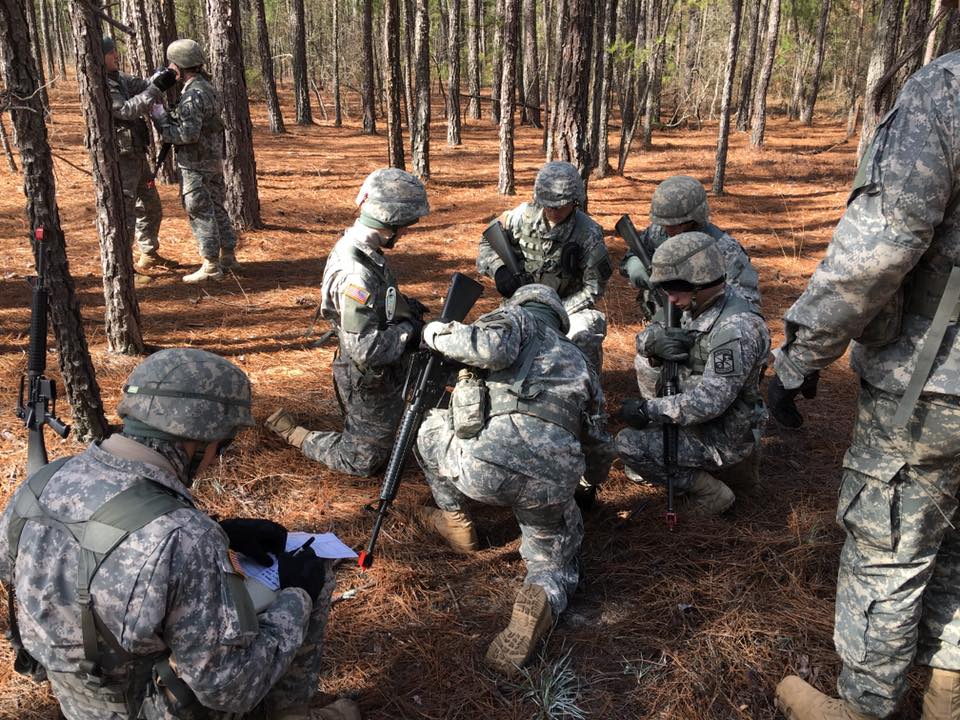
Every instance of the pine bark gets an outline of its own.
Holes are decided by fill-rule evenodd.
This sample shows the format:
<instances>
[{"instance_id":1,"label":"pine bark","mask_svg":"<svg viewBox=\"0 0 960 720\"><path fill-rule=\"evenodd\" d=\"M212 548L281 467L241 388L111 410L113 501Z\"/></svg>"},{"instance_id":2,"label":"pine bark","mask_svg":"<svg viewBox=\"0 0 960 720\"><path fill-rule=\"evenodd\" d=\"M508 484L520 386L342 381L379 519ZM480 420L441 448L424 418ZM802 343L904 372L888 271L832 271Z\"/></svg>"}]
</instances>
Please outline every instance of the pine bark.
<instances>
[{"instance_id":1,"label":"pine bark","mask_svg":"<svg viewBox=\"0 0 960 720\"><path fill-rule=\"evenodd\" d=\"M0 111L0 144L2 146L9 170L12 174L17 174L19 171L12 151L2 113Z\"/></svg>"},{"instance_id":2,"label":"pine bark","mask_svg":"<svg viewBox=\"0 0 960 720\"><path fill-rule=\"evenodd\" d=\"M306 33L304 0L290 0L290 30L292 38L292 62L296 119L297 125L312 125L313 121L310 100L308 70L306 51Z\"/></svg>"},{"instance_id":3,"label":"pine bark","mask_svg":"<svg viewBox=\"0 0 960 720\"><path fill-rule=\"evenodd\" d=\"M403 82L401 68L399 35L400 23L398 0L384 0L384 60L386 64L385 73L385 89L387 97L388 165L405 170L404 145L402 131L401 99L403 90Z\"/></svg>"},{"instance_id":4,"label":"pine bark","mask_svg":"<svg viewBox=\"0 0 960 720\"><path fill-rule=\"evenodd\" d=\"M361 36L363 81L362 90L363 128L364 134L376 134L374 74L375 70L373 48L372 25L372 0L363 0Z\"/></svg>"},{"instance_id":5,"label":"pine bark","mask_svg":"<svg viewBox=\"0 0 960 720\"><path fill-rule=\"evenodd\" d=\"M751 140L751 147L762 147L764 142L766 118L766 100L777 49L780 20L780 0L769 0L768 23L764 61L758 80L753 101L753 110Z\"/></svg>"},{"instance_id":6,"label":"pine bark","mask_svg":"<svg viewBox=\"0 0 960 720\"><path fill-rule=\"evenodd\" d=\"M913 49L909 59L900 72L898 85L902 86L903 82L922 66L924 53L927 26L930 20L930 11L931 5L929 0L910 0L906 16L901 46L901 52L905 53Z\"/></svg>"},{"instance_id":7,"label":"pine bark","mask_svg":"<svg viewBox=\"0 0 960 720\"><path fill-rule=\"evenodd\" d=\"M491 105L490 118L492 123L499 126L500 120L500 103L503 66L503 34L504 0L496 0L496 12L494 17L493 58L491 76Z\"/></svg>"},{"instance_id":8,"label":"pine bark","mask_svg":"<svg viewBox=\"0 0 960 720\"><path fill-rule=\"evenodd\" d=\"M332 7L332 73L334 108L334 127L342 127L342 103L340 81L340 19L339 14L340 4L340 0L333 0Z\"/></svg>"},{"instance_id":9,"label":"pine bark","mask_svg":"<svg viewBox=\"0 0 960 720\"><path fill-rule=\"evenodd\" d=\"M97 227L100 245L105 307L105 330L109 349L113 352L134 355L144 353L144 347L138 303L135 291L132 252L132 239L128 232L110 99L106 84L99 23L89 6L76 0L71 0L70 7L77 57L77 70L81 104L85 121L85 144L88 149L94 182Z\"/></svg>"},{"instance_id":10,"label":"pine bark","mask_svg":"<svg viewBox=\"0 0 960 720\"><path fill-rule=\"evenodd\" d=\"M750 4L750 25L749 34L746 46L746 54L742 67L739 101L737 111L736 130L745 131L750 128L751 106L753 94L753 79L755 68L757 49L761 35L760 31L761 21L765 16L762 11L763 0L753 0Z\"/></svg>"},{"instance_id":11,"label":"pine bark","mask_svg":"<svg viewBox=\"0 0 960 720\"><path fill-rule=\"evenodd\" d=\"M252 139L252 127L244 68L242 29L238 0L207 0L207 15L209 23L209 55L213 82L222 98L225 136L224 175L226 187L226 208L234 225L241 229L254 229L262 227L261 213L256 174L256 164Z\"/></svg>"},{"instance_id":12,"label":"pine bark","mask_svg":"<svg viewBox=\"0 0 960 720\"><path fill-rule=\"evenodd\" d=\"M713 195L723 195L725 178L730 126L731 101L736 70L737 57L742 21L742 0L732 0L732 13L723 91L720 114L720 119L714 176L712 188Z\"/></svg>"},{"instance_id":13,"label":"pine bark","mask_svg":"<svg viewBox=\"0 0 960 720\"><path fill-rule=\"evenodd\" d=\"M469 21L467 25L468 35L468 82L470 95L467 112L469 117L475 119L481 119L480 93L481 89L481 66L480 37L482 29L480 14L480 5L483 0L468 0L468 13Z\"/></svg>"},{"instance_id":14,"label":"pine bark","mask_svg":"<svg viewBox=\"0 0 960 720\"><path fill-rule=\"evenodd\" d=\"M536 0L523 0L523 33L524 41L523 64L525 113L530 123L537 128L542 128L540 108L541 101L540 84L540 71L537 27Z\"/></svg>"},{"instance_id":15,"label":"pine bark","mask_svg":"<svg viewBox=\"0 0 960 720\"><path fill-rule=\"evenodd\" d=\"M605 12L608 3L603 0L594 3L594 14L592 20L592 28L589 84L590 92L587 117L588 125L588 151L590 155L590 173L595 167L597 156L596 150L599 138L600 85L602 81L603 51L603 42L605 18Z\"/></svg>"},{"instance_id":16,"label":"pine bark","mask_svg":"<svg viewBox=\"0 0 960 720\"><path fill-rule=\"evenodd\" d=\"M428 179L430 175L429 149L430 143L429 132L431 119L430 96L430 72L429 39L430 24L428 0L416 0L414 38L415 36L415 117L411 131L413 138L413 174L422 179Z\"/></svg>"},{"instance_id":17,"label":"pine bark","mask_svg":"<svg viewBox=\"0 0 960 720\"><path fill-rule=\"evenodd\" d=\"M57 356L68 400L71 406L74 436L83 441L104 438L110 431L104 412L94 367L89 352L78 300L69 268L56 199L55 175L41 101L36 91L40 84L22 5L19 0L0 0L0 55L4 60L5 87L19 100L11 110L12 121L16 130L23 169L23 187L26 200L26 214L32 239L37 228L44 227L45 259L44 273L49 293L49 311L58 349Z\"/></svg>"},{"instance_id":18,"label":"pine bark","mask_svg":"<svg viewBox=\"0 0 960 720\"><path fill-rule=\"evenodd\" d=\"M819 93L825 52L828 23L831 6L831 0L822 0L823 4L818 27L815 63L809 91L801 116L801 122L808 126L812 126L815 106Z\"/></svg>"},{"instance_id":19,"label":"pine bark","mask_svg":"<svg viewBox=\"0 0 960 720\"><path fill-rule=\"evenodd\" d=\"M505 0L504 5L503 30L503 62L500 103L499 148L499 173L498 192L503 195L516 195L514 176L514 141L516 73L518 47L520 0Z\"/></svg>"},{"instance_id":20,"label":"pine bark","mask_svg":"<svg viewBox=\"0 0 960 720\"><path fill-rule=\"evenodd\" d=\"M462 40L462 15L461 0L450 0L448 27L449 38L448 43L448 55L449 75L448 82L447 143L451 146L461 145L460 87L460 47Z\"/></svg>"},{"instance_id":21,"label":"pine bark","mask_svg":"<svg viewBox=\"0 0 960 720\"><path fill-rule=\"evenodd\" d=\"M686 38L683 50L683 88L680 103L688 103L691 97L694 83L697 73L697 42L701 20L701 9L695 4L691 4L689 8L688 24L686 30ZM681 114L679 107L676 114Z\"/></svg>"},{"instance_id":22,"label":"pine bark","mask_svg":"<svg viewBox=\"0 0 960 720\"><path fill-rule=\"evenodd\" d=\"M642 145L644 149L650 149L652 145L652 133L654 125L659 124L659 103L663 69L665 61L666 49L666 37L663 31L665 24L664 11L662 0L648 0L647 30L648 76L648 90L646 94L646 98L642 132Z\"/></svg>"},{"instance_id":23,"label":"pine bark","mask_svg":"<svg viewBox=\"0 0 960 720\"><path fill-rule=\"evenodd\" d=\"M634 27L635 33L633 45L634 49L627 78L629 85L621 125L621 133L619 146L617 171L618 175L623 175L638 122L639 116L639 108L645 105L645 97L647 90L647 64L642 60L645 46L646 28L646 15L643 3L639 1L635 15Z\"/></svg>"},{"instance_id":24,"label":"pine bark","mask_svg":"<svg viewBox=\"0 0 960 720\"><path fill-rule=\"evenodd\" d=\"M896 51L903 5L903 0L881 0L874 37L874 41L867 72L863 103L863 119L857 157L861 157L872 139L880 120L892 104L895 94L890 82L881 88L879 81L886 73L893 61Z\"/></svg>"},{"instance_id":25,"label":"pine bark","mask_svg":"<svg viewBox=\"0 0 960 720\"><path fill-rule=\"evenodd\" d=\"M587 108L592 31L592 0L565 0L565 13L559 16L562 29L558 27L558 36L563 38L559 61L559 79L557 89L556 125L554 133L553 147L559 159L573 163L585 179L589 169L590 161L588 145Z\"/></svg>"},{"instance_id":26,"label":"pine bark","mask_svg":"<svg viewBox=\"0 0 960 720\"><path fill-rule=\"evenodd\" d=\"M594 177L599 178L604 178L610 173L608 132L611 107L611 95L613 80L613 54L610 50L616 39L617 0L607 0L603 40L604 46L603 50L602 77L599 89L600 96L598 122L599 132L595 148Z\"/></svg>"},{"instance_id":27,"label":"pine bark","mask_svg":"<svg viewBox=\"0 0 960 720\"><path fill-rule=\"evenodd\" d=\"M38 22L34 0L23 0L27 11L26 16L30 33L33 56L37 59L36 66L39 82L39 91L42 103L46 112L49 112L49 99L47 89L47 82L43 66L39 59L42 57L42 48L38 28Z\"/></svg>"},{"instance_id":28,"label":"pine bark","mask_svg":"<svg viewBox=\"0 0 960 720\"><path fill-rule=\"evenodd\" d=\"M61 6L55 1L52 5L53 26L57 47L57 60L60 76L66 78L66 52L63 25L63 16Z\"/></svg>"},{"instance_id":29,"label":"pine bark","mask_svg":"<svg viewBox=\"0 0 960 720\"><path fill-rule=\"evenodd\" d=\"M50 79L51 86L54 86L57 75L57 70L55 66L53 34L53 23L49 4L49 0L38 0L40 4L40 27L46 61L47 75Z\"/></svg>"},{"instance_id":30,"label":"pine bark","mask_svg":"<svg viewBox=\"0 0 960 720\"><path fill-rule=\"evenodd\" d=\"M264 0L253 0L256 17L258 50L265 95L267 100L268 121L271 134L282 134L286 132L276 86L265 11Z\"/></svg>"}]
</instances>

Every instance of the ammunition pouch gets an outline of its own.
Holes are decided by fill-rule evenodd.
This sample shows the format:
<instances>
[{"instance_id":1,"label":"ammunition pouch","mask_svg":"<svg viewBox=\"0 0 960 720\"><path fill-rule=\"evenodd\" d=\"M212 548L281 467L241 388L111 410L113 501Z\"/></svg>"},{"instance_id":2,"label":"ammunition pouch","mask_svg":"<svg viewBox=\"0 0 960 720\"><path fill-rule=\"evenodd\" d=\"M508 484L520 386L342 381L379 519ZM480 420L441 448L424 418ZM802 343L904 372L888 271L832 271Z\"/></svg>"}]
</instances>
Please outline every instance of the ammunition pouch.
<instances>
[{"instance_id":1,"label":"ammunition pouch","mask_svg":"<svg viewBox=\"0 0 960 720\"><path fill-rule=\"evenodd\" d=\"M487 420L489 409L489 396L485 380L474 371L468 368L463 368L458 375L458 380L451 397L450 406L454 433L458 438L465 439L476 437L483 429Z\"/></svg>"}]
</instances>

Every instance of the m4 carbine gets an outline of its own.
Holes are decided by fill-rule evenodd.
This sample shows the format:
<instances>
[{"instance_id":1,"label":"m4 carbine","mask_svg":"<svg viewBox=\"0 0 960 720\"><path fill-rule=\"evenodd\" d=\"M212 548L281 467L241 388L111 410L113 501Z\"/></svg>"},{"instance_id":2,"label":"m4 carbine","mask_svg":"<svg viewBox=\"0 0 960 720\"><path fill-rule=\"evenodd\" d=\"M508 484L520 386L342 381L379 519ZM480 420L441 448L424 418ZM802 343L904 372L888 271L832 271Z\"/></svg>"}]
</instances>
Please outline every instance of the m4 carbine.
<instances>
[{"instance_id":1,"label":"m4 carbine","mask_svg":"<svg viewBox=\"0 0 960 720\"><path fill-rule=\"evenodd\" d=\"M385 518L398 492L402 473L408 456L427 411L438 404L444 392L444 380L443 358L431 350L421 350L416 353L408 371L403 394L406 404L386 468L376 512L375 522L367 548L359 554L358 563L363 570L372 566L377 539ZM459 272L454 274L439 318L440 322L463 321L483 291L483 286Z\"/></svg>"}]
</instances>

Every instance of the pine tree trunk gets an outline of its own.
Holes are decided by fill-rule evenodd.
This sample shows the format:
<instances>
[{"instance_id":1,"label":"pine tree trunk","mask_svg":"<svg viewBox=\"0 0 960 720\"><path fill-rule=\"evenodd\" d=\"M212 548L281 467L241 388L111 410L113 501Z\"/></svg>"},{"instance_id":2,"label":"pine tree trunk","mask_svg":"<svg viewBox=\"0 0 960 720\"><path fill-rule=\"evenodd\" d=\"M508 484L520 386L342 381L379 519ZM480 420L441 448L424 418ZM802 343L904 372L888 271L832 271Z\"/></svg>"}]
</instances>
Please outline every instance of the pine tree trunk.
<instances>
[{"instance_id":1,"label":"pine tree trunk","mask_svg":"<svg viewBox=\"0 0 960 720\"><path fill-rule=\"evenodd\" d=\"M402 81L399 37L400 23L398 0L384 0L384 60L386 64L385 90L387 98L388 166L405 170L404 145L402 131L402 114L401 109Z\"/></svg>"},{"instance_id":2,"label":"pine tree trunk","mask_svg":"<svg viewBox=\"0 0 960 720\"><path fill-rule=\"evenodd\" d=\"M42 48L38 28L38 22L34 0L23 0L25 4L27 12L27 20L29 24L33 56L37 59L36 66L40 85L39 89L41 100L45 111L49 113L49 99L46 85L47 83L42 63L39 58L42 58Z\"/></svg>"},{"instance_id":3,"label":"pine tree trunk","mask_svg":"<svg viewBox=\"0 0 960 720\"><path fill-rule=\"evenodd\" d=\"M613 81L613 54L610 50L616 39L617 0L607 0L603 41L604 49L602 67L602 78L600 86L599 133L596 146L594 177L599 178L604 178L610 173L608 132L611 104L611 92Z\"/></svg>"},{"instance_id":4,"label":"pine tree trunk","mask_svg":"<svg viewBox=\"0 0 960 720\"><path fill-rule=\"evenodd\" d=\"M480 17L480 5L483 0L468 0L468 11L469 21L467 26L468 32L468 79L470 96L468 106L468 117L475 119L481 119L481 105L480 101L481 83L481 69L480 36L482 29Z\"/></svg>"},{"instance_id":5,"label":"pine tree trunk","mask_svg":"<svg viewBox=\"0 0 960 720\"><path fill-rule=\"evenodd\" d=\"M933 59L936 48L937 31L934 31L928 36L922 63L924 65L928 64ZM933 10L933 17L939 14L943 4L943 0L936 0Z\"/></svg>"},{"instance_id":6,"label":"pine tree trunk","mask_svg":"<svg viewBox=\"0 0 960 720\"><path fill-rule=\"evenodd\" d=\"M505 0L504 5L503 30L503 52L500 106L499 147L499 173L498 192L503 195L515 195L514 168L514 129L516 68L517 64L520 6L520 0Z\"/></svg>"},{"instance_id":7,"label":"pine tree trunk","mask_svg":"<svg viewBox=\"0 0 960 720\"><path fill-rule=\"evenodd\" d=\"M304 0L290 0L289 30L292 41L292 62L296 119L297 125L311 125L313 122L309 91L308 69L306 51L306 33Z\"/></svg>"},{"instance_id":8,"label":"pine tree trunk","mask_svg":"<svg viewBox=\"0 0 960 720\"><path fill-rule=\"evenodd\" d=\"M713 195L723 195L728 148L730 124L731 103L736 69L737 57L742 20L742 0L732 0L732 13L723 91L720 114L720 123L716 156L715 171L712 188Z\"/></svg>"},{"instance_id":9,"label":"pine tree trunk","mask_svg":"<svg viewBox=\"0 0 960 720\"><path fill-rule=\"evenodd\" d=\"M776 55L780 20L780 0L770 0L769 5L765 55L753 100L753 115L752 120L751 147L762 147L764 142L766 118L766 99Z\"/></svg>"},{"instance_id":10,"label":"pine tree trunk","mask_svg":"<svg viewBox=\"0 0 960 720\"><path fill-rule=\"evenodd\" d=\"M590 91L587 114L588 130L588 152L590 156L590 172L594 170L597 159L597 146L599 138L600 87L602 80L604 27L607 4L606 0L594 2L594 14L592 20L591 52L588 87Z\"/></svg>"},{"instance_id":11,"label":"pine tree trunk","mask_svg":"<svg viewBox=\"0 0 960 720\"><path fill-rule=\"evenodd\" d=\"M57 60L60 76L66 78L66 52L63 25L63 20L62 9L56 0L52 3L52 10L54 26L54 31L57 47Z\"/></svg>"},{"instance_id":12,"label":"pine tree trunk","mask_svg":"<svg viewBox=\"0 0 960 720\"><path fill-rule=\"evenodd\" d=\"M7 162L8 168L12 174L17 174L19 171L14 158L3 118L2 112L0 112L0 143L4 152Z\"/></svg>"},{"instance_id":13,"label":"pine tree trunk","mask_svg":"<svg viewBox=\"0 0 960 720\"><path fill-rule=\"evenodd\" d=\"M529 121L536 128L542 128L541 114L539 107L541 103L540 84L540 75L537 28L536 0L523 0L523 26L524 48L523 58L524 98Z\"/></svg>"},{"instance_id":14,"label":"pine tree trunk","mask_svg":"<svg viewBox=\"0 0 960 720\"><path fill-rule=\"evenodd\" d=\"M428 0L416 0L414 37L415 41L414 53L415 57L415 116L411 133L413 137L413 173L418 177L425 180L430 177L429 149L430 141L429 134L431 118L429 37L430 25Z\"/></svg>"},{"instance_id":15,"label":"pine tree trunk","mask_svg":"<svg viewBox=\"0 0 960 720\"><path fill-rule=\"evenodd\" d=\"M683 58L683 88L680 103L688 103L691 97L694 81L697 75L697 40L700 28L701 18L701 11L698 5L692 3L689 8L689 14ZM678 116L683 115L682 110L678 107L676 111Z\"/></svg>"},{"instance_id":16,"label":"pine tree trunk","mask_svg":"<svg viewBox=\"0 0 960 720\"><path fill-rule=\"evenodd\" d=\"M529 111L526 104L523 65L523 34L522 23L518 26L517 49L517 60L515 64L516 71L514 79L515 85L517 107L520 111L521 125L525 125L530 124L529 117ZM521 19L522 17L522 8L521 10Z\"/></svg>"},{"instance_id":17,"label":"pine tree trunk","mask_svg":"<svg viewBox=\"0 0 960 720\"><path fill-rule=\"evenodd\" d=\"M807 126L812 126L815 106L819 93L824 59L829 15L831 6L831 0L822 0L823 4L818 27L815 64L809 92L800 120Z\"/></svg>"},{"instance_id":18,"label":"pine tree trunk","mask_svg":"<svg viewBox=\"0 0 960 720\"><path fill-rule=\"evenodd\" d=\"M654 125L659 123L659 100L666 49L666 38L663 30L665 25L662 0L648 0L649 13L647 19L648 82L649 87L646 96L645 110L643 120L642 147L649 150L652 146L652 133Z\"/></svg>"},{"instance_id":19,"label":"pine tree trunk","mask_svg":"<svg viewBox=\"0 0 960 720\"><path fill-rule=\"evenodd\" d=\"M592 0L565 0L565 13L559 16L566 20L559 60L559 79L557 90L556 124L553 146L559 159L573 163L585 179L589 171L590 159L588 149L587 105L592 34Z\"/></svg>"},{"instance_id":20,"label":"pine tree trunk","mask_svg":"<svg viewBox=\"0 0 960 720\"><path fill-rule=\"evenodd\" d=\"M16 130L23 169L23 187L26 198L26 213L32 237L37 227L44 227L45 259L44 273L49 293L49 312L56 339L58 360L68 400L71 406L74 437L82 441L101 439L110 433L103 409L94 367L88 349L79 303L69 269L56 199L55 175L44 118L44 109L36 92L39 83L26 22L20 0L0 0L0 55L4 60L4 77L6 88L22 99L11 110L12 121Z\"/></svg>"},{"instance_id":21,"label":"pine tree trunk","mask_svg":"<svg viewBox=\"0 0 960 720\"><path fill-rule=\"evenodd\" d=\"M128 48L132 51L124 54L131 62L133 74L140 77L147 77L151 74L151 70L153 54L151 42L147 26L146 11L142 0L124 0L121 4L123 21L130 27L135 29L135 34L128 38Z\"/></svg>"},{"instance_id":22,"label":"pine tree trunk","mask_svg":"<svg viewBox=\"0 0 960 720\"><path fill-rule=\"evenodd\" d=\"M493 58L491 76L491 107L490 118L492 123L499 126L500 120L500 103L503 68L503 34L504 0L496 0L496 12L494 17Z\"/></svg>"},{"instance_id":23,"label":"pine tree trunk","mask_svg":"<svg viewBox=\"0 0 960 720\"><path fill-rule=\"evenodd\" d=\"M924 53L927 26L930 20L930 2L926 0L911 0L908 7L901 46L901 52L906 53L912 48L916 48L900 72L898 85L902 86L905 81L922 66Z\"/></svg>"},{"instance_id":24,"label":"pine tree trunk","mask_svg":"<svg viewBox=\"0 0 960 720\"><path fill-rule=\"evenodd\" d=\"M372 25L372 0L363 0L362 25L361 32L363 84L362 88L363 132L367 134L376 134L374 74L375 70L373 50Z\"/></svg>"},{"instance_id":25,"label":"pine tree trunk","mask_svg":"<svg viewBox=\"0 0 960 720\"><path fill-rule=\"evenodd\" d=\"M750 25L749 34L746 46L746 54L742 67L739 103L738 102L736 129L740 131L746 131L750 128L751 106L753 94L753 79L758 45L762 35L760 28L765 14L761 12L764 0L753 0L749 3L750 9Z\"/></svg>"},{"instance_id":26,"label":"pine tree trunk","mask_svg":"<svg viewBox=\"0 0 960 720\"><path fill-rule=\"evenodd\" d=\"M643 103L646 84L645 75L646 65L642 61L646 30L645 9L642 1L638 1L637 6L625 25L625 29L632 29L634 33L633 42L634 52L628 60L628 69L626 77L627 88L624 101L624 108L621 120L621 131L618 154L617 174L623 175L633 136L637 125L638 105Z\"/></svg>"},{"instance_id":27,"label":"pine tree trunk","mask_svg":"<svg viewBox=\"0 0 960 720\"><path fill-rule=\"evenodd\" d=\"M51 86L54 86L57 75L54 58L53 31L53 23L50 9L48 4L49 0L39 0L40 6L40 25L46 61L47 74L50 79Z\"/></svg>"},{"instance_id":28,"label":"pine tree trunk","mask_svg":"<svg viewBox=\"0 0 960 720\"><path fill-rule=\"evenodd\" d=\"M267 100L268 120L271 133L276 134L281 134L286 132L276 87L265 12L264 0L254 0L254 6L256 17L258 44L258 51L265 94ZM334 54L334 63L336 63L336 48Z\"/></svg>"},{"instance_id":29,"label":"pine tree trunk","mask_svg":"<svg viewBox=\"0 0 960 720\"><path fill-rule=\"evenodd\" d=\"M224 175L226 187L226 207L232 221L239 229L255 229L262 226L247 88L244 74L243 43L238 0L207 0L207 13L210 30L209 58L213 83L221 96L225 134Z\"/></svg>"},{"instance_id":30,"label":"pine tree trunk","mask_svg":"<svg viewBox=\"0 0 960 720\"><path fill-rule=\"evenodd\" d=\"M872 139L877 126L891 105L896 94L889 83L884 87L879 86L879 81L891 66L896 51L903 5L903 0L880 0L880 7L874 37L874 43L868 67L863 103L863 119L857 157L861 157Z\"/></svg>"},{"instance_id":31,"label":"pine tree trunk","mask_svg":"<svg viewBox=\"0 0 960 720\"><path fill-rule=\"evenodd\" d=\"M544 0L543 7L543 19L545 31L544 54L544 85L546 100L545 106L547 115L543 122L544 129L542 142L546 161L551 161L554 156L554 150L553 143L556 127L557 87L559 80L559 70L556 56L561 46L560 27L563 23L561 13L565 7L565 0Z\"/></svg>"},{"instance_id":32,"label":"pine tree trunk","mask_svg":"<svg viewBox=\"0 0 960 720\"><path fill-rule=\"evenodd\" d=\"M339 14L340 0L333 0L332 9L332 64L334 107L334 127L342 127L342 103L340 81L340 21Z\"/></svg>"},{"instance_id":33,"label":"pine tree trunk","mask_svg":"<svg viewBox=\"0 0 960 720\"><path fill-rule=\"evenodd\" d=\"M448 30L449 34L448 49L448 60L449 68L448 91L447 143L451 146L461 145L460 88L460 46L462 41L461 0L450 0Z\"/></svg>"},{"instance_id":34,"label":"pine tree trunk","mask_svg":"<svg viewBox=\"0 0 960 720\"><path fill-rule=\"evenodd\" d=\"M143 354L144 347L139 310L134 284L132 241L128 231L110 99L106 84L99 23L89 6L76 0L71 0L70 6L77 57L77 70L81 104L85 121L85 144L89 152L94 182L97 227L100 244L105 307L105 333L110 351L131 355Z\"/></svg>"}]
</instances>

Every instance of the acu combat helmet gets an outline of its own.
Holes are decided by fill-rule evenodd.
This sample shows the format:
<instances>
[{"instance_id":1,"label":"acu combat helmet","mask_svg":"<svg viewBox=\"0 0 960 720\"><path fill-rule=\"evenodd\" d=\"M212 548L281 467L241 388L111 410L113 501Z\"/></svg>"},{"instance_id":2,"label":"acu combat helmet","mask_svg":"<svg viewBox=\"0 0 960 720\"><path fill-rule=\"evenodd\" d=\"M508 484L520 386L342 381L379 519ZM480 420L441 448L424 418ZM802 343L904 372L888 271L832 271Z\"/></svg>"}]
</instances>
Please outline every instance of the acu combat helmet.
<instances>
[{"instance_id":1,"label":"acu combat helmet","mask_svg":"<svg viewBox=\"0 0 960 720\"><path fill-rule=\"evenodd\" d=\"M709 218L709 214L706 191L700 181L690 176L674 176L660 183L655 190L651 201L650 214L651 223L663 226L671 226L694 222L699 227L705 226Z\"/></svg>"},{"instance_id":2,"label":"acu combat helmet","mask_svg":"<svg viewBox=\"0 0 960 720\"><path fill-rule=\"evenodd\" d=\"M557 317L560 323L560 333L566 335L570 327L569 317L557 292L547 285L533 283L522 286L508 299L503 302L507 306L524 306L530 304L536 304L548 307Z\"/></svg>"},{"instance_id":3,"label":"acu combat helmet","mask_svg":"<svg viewBox=\"0 0 960 720\"><path fill-rule=\"evenodd\" d=\"M657 248L652 259L651 282L659 285L680 281L696 287L710 286L725 278L726 271L724 258L714 238L702 232L694 231L679 234L667 240Z\"/></svg>"},{"instance_id":4,"label":"acu combat helmet","mask_svg":"<svg viewBox=\"0 0 960 720\"><path fill-rule=\"evenodd\" d=\"M121 418L134 420L159 432L158 437L166 436L209 443L234 437L241 428L255 426L251 410L251 386L246 374L232 363L208 351L188 348L164 349L149 356L134 369L123 388L124 395L116 409Z\"/></svg>"},{"instance_id":5,"label":"acu combat helmet","mask_svg":"<svg viewBox=\"0 0 960 720\"><path fill-rule=\"evenodd\" d=\"M191 39L180 39L171 43L167 48L167 58L168 62L175 63L181 70L204 66L204 61L203 52L199 44L195 41Z\"/></svg>"},{"instance_id":6,"label":"acu combat helmet","mask_svg":"<svg viewBox=\"0 0 960 720\"><path fill-rule=\"evenodd\" d=\"M585 205L585 195L584 184L576 167L569 162L561 161L553 161L544 165L538 173L535 180L533 198L536 205L546 208L556 208L564 206L572 202L581 207Z\"/></svg>"},{"instance_id":7,"label":"acu combat helmet","mask_svg":"<svg viewBox=\"0 0 960 720\"><path fill-rule=\"evenodd\" d=\"M363 216L389 228L403 227L414 224L422 217L426 216L430 210L425 188L421 181L409 173L396 168L386 168L377 170L367 176L360 189L355 201Z\"/></svg>"}]
</instances>

